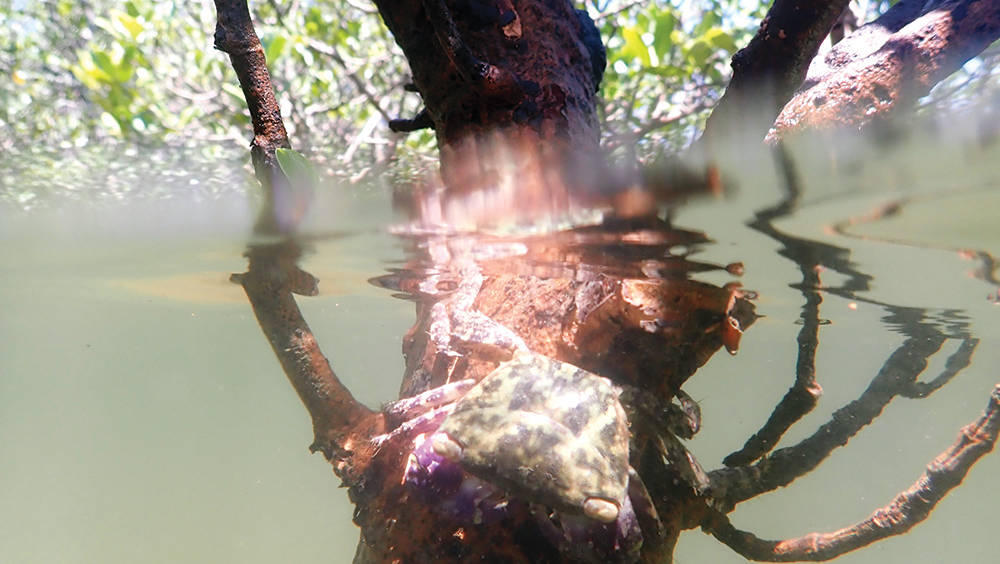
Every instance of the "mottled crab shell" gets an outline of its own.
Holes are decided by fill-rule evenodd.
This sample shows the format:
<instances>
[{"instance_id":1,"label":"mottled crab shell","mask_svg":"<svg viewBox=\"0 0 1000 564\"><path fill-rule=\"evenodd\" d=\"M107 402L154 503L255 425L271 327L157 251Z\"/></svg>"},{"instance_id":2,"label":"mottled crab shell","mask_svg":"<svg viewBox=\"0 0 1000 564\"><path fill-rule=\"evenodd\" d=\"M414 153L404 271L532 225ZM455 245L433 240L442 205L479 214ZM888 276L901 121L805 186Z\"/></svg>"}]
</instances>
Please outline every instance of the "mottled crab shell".
<instances>
[{"instance_id":1,"label":"mottled crab shell","mask_svg":"<svg viewBox=\"0 0 1000 564\"><path fill-rule=\"evenodd\" d=\"M594 498L610 501L620 509L625 501L628 479L629 432L626 415L618 399L618 391L605 379L572 365L532 353L518 353L511 361L500 366L461 399L439 429L462 447L457 459L470 473L524 499L541 503L570 514L584 513L585 502Z\"/></svg>"}]
</instances>

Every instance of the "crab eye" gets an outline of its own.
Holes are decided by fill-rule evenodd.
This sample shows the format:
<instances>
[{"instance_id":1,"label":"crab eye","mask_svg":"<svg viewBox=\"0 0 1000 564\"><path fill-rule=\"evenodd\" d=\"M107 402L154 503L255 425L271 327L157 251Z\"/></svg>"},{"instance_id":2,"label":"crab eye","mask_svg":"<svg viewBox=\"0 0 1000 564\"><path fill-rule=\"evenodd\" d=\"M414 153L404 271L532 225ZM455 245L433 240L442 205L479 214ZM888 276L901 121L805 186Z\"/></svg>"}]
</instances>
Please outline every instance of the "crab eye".
<instances>
[{"instance_id":1,"label":"crab eye","mask_svg":"<svg viewBox=\"0 0 1000 564\"><path fill-rule=\"evenodd\" d=\"M431 439L433 449L435 453L449 460L456 461L460 460L462 453L462 447L458 443L445 433L436 433Z\"/></svg>"},{"instance_id":2,"label":"crab eye","mask_svg":"<svg viewBox=\"0 0 1000 564\"><path fill-rule=\"evenodd\" d=\"M599 498L588 498L583 505L584 513L589 517L605 523L610 523L617 520L619 511L618 507L615 503Z\"/></svg>"}]
</instances>

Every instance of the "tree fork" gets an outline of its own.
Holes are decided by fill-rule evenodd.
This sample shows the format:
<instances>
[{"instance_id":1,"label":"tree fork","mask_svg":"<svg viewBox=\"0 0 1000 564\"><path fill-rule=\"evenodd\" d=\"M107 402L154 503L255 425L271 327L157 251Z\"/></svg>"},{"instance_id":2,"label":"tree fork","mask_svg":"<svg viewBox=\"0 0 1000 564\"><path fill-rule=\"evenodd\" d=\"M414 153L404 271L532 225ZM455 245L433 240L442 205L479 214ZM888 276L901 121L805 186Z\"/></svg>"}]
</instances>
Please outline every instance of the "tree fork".
<instances>
[{"instance_id":1,"label":"tree fork","mask_svg":"<svg viewBox=\"0 0 1000 564\"><path fill-rule=\"evenodd\" d=\"M863 26L839 43L823 58L811 66L804 85L781 111L767 139L771 143L787 134L802 130L834 127L861 128L909 110L939 82L956 71L1000 37L1000 3L996 0L944 0L926 1L904 0L895 5L880 18Z\"/></svg>"},{"instance_id":2,"label":"tree fork","mask_svg":"<svg viewBox=\"0 0 1000 564\"><path fill-rule=\"evenodd\" d=\"M810 63L817 53L820 46L848 4L850 0L775 0L751 42L732 57L733 76L723 96L710 116L698 145L709 149L730 143L757 142L763 138L781 109L805 79Z\"/></svg>"}]
</instances>

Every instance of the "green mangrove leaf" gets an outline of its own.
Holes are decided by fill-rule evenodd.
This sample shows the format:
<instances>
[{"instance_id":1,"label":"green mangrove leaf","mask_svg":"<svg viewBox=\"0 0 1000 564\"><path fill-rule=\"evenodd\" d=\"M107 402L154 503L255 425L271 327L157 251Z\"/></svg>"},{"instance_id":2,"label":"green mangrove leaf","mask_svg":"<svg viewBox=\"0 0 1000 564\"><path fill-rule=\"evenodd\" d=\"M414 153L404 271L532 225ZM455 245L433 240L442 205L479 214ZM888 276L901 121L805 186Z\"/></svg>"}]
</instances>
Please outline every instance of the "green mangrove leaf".
<instances>
[{"instance_id":1,"label":"green mangrove leaf","mask_svg":"<svg viewBox=\"0 0 1000 564\"><path fill-rule=\"evenodd\" d=\"M275 152L281 170L286 175L293 186L302 185L309 187L313 187L319 184L319 177L309 160L301 154L291 149L278 148Z\"/></svg>"}]
</instances>

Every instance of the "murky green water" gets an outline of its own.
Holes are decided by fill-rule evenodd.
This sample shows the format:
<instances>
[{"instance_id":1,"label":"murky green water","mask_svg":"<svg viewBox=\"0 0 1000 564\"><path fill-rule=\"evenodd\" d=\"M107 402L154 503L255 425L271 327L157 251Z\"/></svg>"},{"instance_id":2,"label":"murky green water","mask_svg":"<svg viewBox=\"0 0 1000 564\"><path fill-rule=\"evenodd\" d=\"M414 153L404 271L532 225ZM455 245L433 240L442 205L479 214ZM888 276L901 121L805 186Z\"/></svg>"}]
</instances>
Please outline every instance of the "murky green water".
<instances>
[{"instance_id":1,"label":"murky green water","mask_svg":"<svg viewBox=\"0 0 1000 564\"><path fill-rule=\"evenodd\" d=\"M241 190L195 198L188 184L172 187L155 174L144 179L171 197L143 198L128 195L95 204L58 196L28 212L8 204L0 213L0 563L232 562L351 562L358 536L345 491L321 456L308 454L312 424L271 352L239 287L226 281L230 273L244 270L243 250L253 214ZM862 519L913 483L930 460L953 442L960 427L978 417L1000 375L1000 309L996 284L971 275L983 266L968 250L1000 256L997 152L957 147L951 154L913 150L899 158L858 150L854 160L820 154L800 158L806 191L796 212L774 226L789 236L849 249L854 271L873 277L868 291L824 293L816 374L825 392L818 408L792 429L782 446L807 437L837 409L861 395L888 356L905 340L885 307L923 309L930 327L960 324L981 341L971 366L926 400L897 399L868 427L814 471L788 487L743 504L732 516L735 526L774 539L839 529ZM758 292L757 311L765 316L746 332L738 356L718 354L685 385L702 406L704 427L689 446L707 470L714 468L760 426L794 380L802 294L791 286L802 277L776 240L746 226L755 213L782 200L782 188L770 165L745 168L739 190L725 199L695 202L677 211L675 226L704 232L715 241L696 260L746 264L743 286ZM365 282L404 260L400 244L381 230L394 219L384 189L327 187L313 211L309 230L350 234L321 240L303 266L321 279L321 295L298 302L335 370L359 399L373 407L396 397L402 372L401 338L412 322L413 305ZM1000 485L1000 455L983 459L927 520L908 534L842 557L840 562L988 562L994 559ZM710 536L692 530L682 536L674 557L680 563L744 561ZM881 221L859 222L836 231L827 227L909 198L898 214ZM960 341L951 338L933 358L924 379L935 377ZM822 283L839 289L850 277L827 269ZM713 272L695 277L722 285L730 276Z\"/></svg>"}]
</instances>

